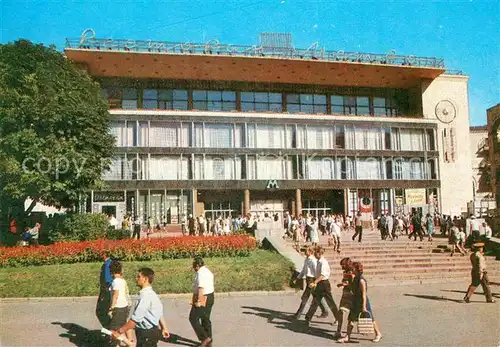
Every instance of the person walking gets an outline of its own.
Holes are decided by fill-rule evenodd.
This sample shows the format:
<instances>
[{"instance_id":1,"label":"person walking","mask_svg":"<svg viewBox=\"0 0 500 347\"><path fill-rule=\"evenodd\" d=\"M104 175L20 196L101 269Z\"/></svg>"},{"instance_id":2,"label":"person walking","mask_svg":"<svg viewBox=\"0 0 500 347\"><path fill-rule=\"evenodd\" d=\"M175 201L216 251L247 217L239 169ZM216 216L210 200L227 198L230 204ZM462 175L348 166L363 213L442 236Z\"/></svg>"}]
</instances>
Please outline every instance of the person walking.
<instances>
[{"instance_id":1,"label":"person walking","mask_svg":"<svg viewBox=\"0 0 500 347\"><path fill-rule=\"evenodd\" d=\"M95 312L101 326L105 328L109 328L110 318L108 314L111 301L111 296L110 289L113 279L111 274L110 267L112 260L109 253L105 252L103 257L104 262L101 267L100 276L100 288L97 302Z\"/></svg>"},{"instance_id":2,"label":"person walking","mask_svg":"<svg viewBox=\"0 0 500 347\"><path fill-rule=\"evenodd\" d=\"M139 241L140 237L142 223L142 220L136 215L134 218L133 225L133 229L132 238L136 238L136 236Z\"/></svg>"},{"instance_id":3,"label":"person walking","mask_svg":"<svg viewBox=\"0 0 500 347\"><path fill-rule=\"evenodd\" d=\"M344 312L348 313L352 309L353 301L352 283L355 276L354 273L351 258L344 258L339 262L343 270L343 275L341 283L337 284L337 287L342 288L342 295L340 303L338 322L336 334L335 333L334 338L340 338L341 336L343 320L344 316Z\"/></svg>"},{"instance_id":4,"label":"person walking","mask_svg":"<svg viewBox=\"0 0 500 347\"><path fill-rule=\"evenodd\" d=\"M200 347L212 346L213 339L212 328L212 324L210 319L212 308L214 304L214 275L205 265L203 259L200 257L196 257L193 262L193 268L196 273L194 283L192 302L192 306L189 317L189 320L198 338L201 342Z\"/></svg>"},{"instance_id":5,"label":"person walking","mask_svg":"<svg viewBox=\"0 0 500 347\"><path fill-rule=\"evenodd\" d=\"M434 227L434 221L430 213L429 212L426 216L426 226L428 237L428 241L433 241Z\"/></svg>"},{"instance_id":6,"label":"person walking","mask_svg":"<svg viewBox=\"0 0 500 347\"><path fill-rule=\"evenodd\" d=\"M352 322L357 322L361 313L368 313L372 319L375 332L375 338L371 341L377 343L383 338L377 323L374 318L369 299L367 296L367 282L363 275L363 265L359 262L353 262L353 267L355 276L352 285L353 295L354 293L352 309L349 314L348 320L349 320L346 336L337 340L340 343L346 343L350 341L350 337L354 327Z\"/></svg>"},{"instance_id":7,"label":"person walking","mask_svg":"<svg viewBox=\"0 0 500 347\"><path fill-rule=\"evenodd\" d=\"M453 257L456 249L465 257L466 253L465 249L461 246L461 242L460 231L457 225L455 224L454 224L449 231L449 243L451 246L451 255L449 256Z\"/></svg>"},{"instance_id":8,"label":"person walking","mask_svg":"<svg viewBox=\"0 0 500 347\"><path fill-rule=\"evenodd\" d=\"M308 286L316 280L315 276L316 272L317 260L314 254L314 247L308 247L306 250L306 256L301 273L297 277L294 283L298 280L306 279L306 286L303 293L301 297L301 302L299 307L297 311L292 318L299 319L308 301L310 296L313 295L313 301L314 297L311 287ZM325 318L329 315L325 307L322 302L318 302L322 313L320 318Z\"/></svg>"},{"instance_id":9,"label":"person walking","mask_svg":"<svg viewBox=\"0 0 500 347\"><path fill-rule=\"evenodd\" d=\"M354 219L355 229L355 233L352 237L353 242L358 235L359 235L358 239L358 243L362 241L362 232L363 230L361 217L361 213L362 212L358 211Z\"/></svg>"},{"instance_id":10,"label":"person walking","mask_svg":"<svg viewBox=\"0 0 500 347\"><path fill-rule=\"evenodd\" d=\"M31 243L36 247L40 246L39 245L39 234L41 226L41 224L37 222L33 228L29 229L28 233L31 235L30 239L30 243Z\"/></svg>"},{"instance_id":11,"label":"person walking","mask_svg":"<svg viewBox=\"0 0 500 347\"><path fill-rule=\"evenodd\" d=\"M306 323L309 324L319 305L322 299L325 298L326 302L333 314L336 321L338 321L338 308L331 293L331 285L329 280L330 274L330 268L327 260L323 257L324 249L320 246L316 246L314 249L314 257L318 260L316 268L315 279L309 286L314 291L313 294L315 299L312 303L305 317Z\"/></svg>"},{"instance_id":12,"label":"person walking","mask_svg":"<svg viewBox=\"0 0 500 347\"><path fill-rule=\"evenodd\" d=\"M474 251L471 255L470 259L472 266L471 277L472 279L465 296L462 302L468 303L470 302L470 298L478 286L481 285L485 296L488 303L494 303L495 301L492 296L491 290L489 286L489 282L486 269L486 265L484 255L484 242L473 243L472 247Z\"/></svg>"},{"instance_id":13,"label":"person walking","mask_svg":"<svg viewBox=\"0 0 500 347\"><path fill-rule=\"evenodd\" d=\"M123 277L123 271L122 264L117 260L113 260L110 265L110 271L113 278L111 286L111 303L108 314L110 317L109 330L117 330L126 323L129 313L131 302L128 285ZM133 344L134 337L132 332L130 329L126 334L128 341ZM116 343L116 347L119 347L120 343Z\"/></svg>"},{"instance_id":14,"label":"person walking","mask_svg":"<svg viewBox=\"0 0 500 347\"><path fill-rule=\"evenodd\" d=\"M151 286L154 281L155 276L153 270L149 268L141 268L138 272L136 282L141 289L139 293L139 300L130 319L117 330L112 330L112 338L117 339L131 329L135 329L137 341L137 347L156 347L161 337L168 338L170 335L166 327L165 321L163 317L163 305L159 297Z\"/></svg>"}]
</instances>

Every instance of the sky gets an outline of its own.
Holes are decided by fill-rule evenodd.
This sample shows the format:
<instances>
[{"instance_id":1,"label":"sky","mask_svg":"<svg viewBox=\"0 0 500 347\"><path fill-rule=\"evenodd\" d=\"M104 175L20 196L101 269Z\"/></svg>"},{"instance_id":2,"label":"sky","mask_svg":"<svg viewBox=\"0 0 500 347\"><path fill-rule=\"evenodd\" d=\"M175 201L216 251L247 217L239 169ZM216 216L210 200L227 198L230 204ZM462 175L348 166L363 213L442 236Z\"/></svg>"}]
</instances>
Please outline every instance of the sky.
<instances>
[{"instance_id":1,"label":"sky","mask_svg":"<svg viewBox=\"0 0 500 347\"><path fill-rule=\"evenodd\" d=\"M65 38L79 38L84 29L93 28L98 38L187 42L204 42L216 38L220 43L250 45L259 44L259 32L288 32L293 34L293 45L297 48L306 48L316 41L328 50L352 52L386 53L394 49L397 54L444 58L446 67L455 70L462 70L469 78L469 108L471 125L486 125L486 109L500 103L500 0L455 0L441 1L419 0L374 1L300 0L222 0L104 1L66 1L40 0L22 1L0 0L0 42L5 43L24 38L38 43L53 44L60 50L64 50Z\"/></svg>"}]
</instances>

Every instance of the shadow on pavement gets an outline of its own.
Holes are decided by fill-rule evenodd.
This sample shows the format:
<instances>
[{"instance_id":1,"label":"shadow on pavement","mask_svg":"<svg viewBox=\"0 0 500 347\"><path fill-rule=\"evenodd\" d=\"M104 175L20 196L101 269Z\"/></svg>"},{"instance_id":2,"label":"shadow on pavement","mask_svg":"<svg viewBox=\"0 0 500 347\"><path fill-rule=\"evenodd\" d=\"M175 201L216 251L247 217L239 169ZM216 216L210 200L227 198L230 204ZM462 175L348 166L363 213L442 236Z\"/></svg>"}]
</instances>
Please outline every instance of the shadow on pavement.
<instances>
[{"instance_id":1,"label":"shadow on pavement","mask_svg":"<svg viewBox=\"0 0 500 347\"><path fill-rule=\"evenodd\" d=\"M294 332L306 334L332 340L333 338L334 330L332 326L331 331L312 326L307 326L304 320L298 320L293 317L293 313L283 312L260 307L242 306L241 308L254 311L255 312L245 311L242 314L252 314L267 319L267 322L273 324L280 329L286 329ZM313 324L319 323L320 324L330 324L327 322L313 322Z\"/></svg>"},{"instance_id":2,"label":"shadow on pavement","mask_svg":"<svg viewBox=\"0 0 500 347\"><path fill-rule=\"evenodd\" d=\"M98 330L90 330L83 327L77 324L72 323L50 322L54 325L59 325L68 331L59 335L61 337L70 339L68 340L77 346L86 347L92 347L109 346L109 338L105 336Z\"/></svg>"},{"instance_id":3,"label":"shadow on pavement","mask_svg":"<svg viewBox=\"0 0 500 347\"><path fill-rule=\"evenodd\" d=\"M185 346L199 346L200 343L196 341L189 339L183 337L175 334L170 334L169 338L165 340L166 339L160 340L162 341L171 344L173 344Z\"/></svg>"},{"instance_id":4,"label":"shadow on pavement","mask_svg":"<svg viewBox=\"0 0 500 347\"><path fill-rule=\"evenodd\" d=\"M459 303L463 302L462 301L461 299L452 299L438 296L432 295L427 295L409 294L403 294L406 296L410 296L418 298L425 299L440 301L449 301Z\"/></svg>"},{"instance_id":5,"label":"shadow on pavement","mask_svg":"<svg viewBox=\"0 0 500 347\"><path fill-rule=\"evenodd\" d=\"M440 291L446 292L450 292L466 294L466 290L442 290ZM484 296L484 293L480 291L476 292L475 291L474 295L479 295ZM492 296L498 298L500 298L500 293L492 293Z\"/></svg>"}]
</instances>

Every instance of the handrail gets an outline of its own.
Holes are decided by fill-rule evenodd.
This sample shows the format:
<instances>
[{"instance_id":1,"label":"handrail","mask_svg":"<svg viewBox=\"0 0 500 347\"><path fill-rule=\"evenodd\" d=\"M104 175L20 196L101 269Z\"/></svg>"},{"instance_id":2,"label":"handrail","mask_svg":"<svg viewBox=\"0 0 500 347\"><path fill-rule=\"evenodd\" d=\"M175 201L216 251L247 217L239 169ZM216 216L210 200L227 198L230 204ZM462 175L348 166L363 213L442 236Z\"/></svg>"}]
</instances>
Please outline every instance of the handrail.
<instances>
[{"instance_id":1,"label":"handrail","mask_svg":"<svg viewBox=\"0 0 500 347\"><path fill-rule=\"evenodd\" d=\"M429 57L418 57L411 55L396 55L394 50L384 54L363 53L361 52L327 51L324 46L320 48L317 42L306 49L271 47L223 44L216 40L211 40L205 43L195 43L169 42L145 40L102 39L96 38L94 32L85 30L80 39L66 39L66 49L113 51L138 52L148 52L162 54L184 54L237 56L285 58L359 63L397 65L445 69L444 59Z\"/></svg>"}]
</instances>

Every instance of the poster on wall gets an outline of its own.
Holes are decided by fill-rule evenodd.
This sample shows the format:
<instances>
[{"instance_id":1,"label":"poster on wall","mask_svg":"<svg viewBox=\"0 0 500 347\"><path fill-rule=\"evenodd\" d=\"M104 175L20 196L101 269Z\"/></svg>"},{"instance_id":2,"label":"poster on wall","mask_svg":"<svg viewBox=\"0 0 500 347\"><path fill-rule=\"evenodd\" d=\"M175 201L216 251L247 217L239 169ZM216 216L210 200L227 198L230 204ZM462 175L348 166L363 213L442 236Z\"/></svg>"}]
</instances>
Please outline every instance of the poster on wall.
<instances>
[{"instance_id":1,"label":"poster on wall","mask_svg":"<svg viewBox=\"0 0 500 347\"><path fill-rule=\"evenodd\" d=\"M457 148L456 139L456 132L455 128L451 127L443 129L442 133L444 160L447 163L454 163L456 159L456 146Z\"/></svg>"},{"instance_id":2,"label":"poster on wall","mask_svg":"<svg viewBox=\"0 0 500 347\"><path fill-rule=\"evenodd\" d=\"M425 188L421 188L423 189L406 189L405 191L405 195L406 205L413 206L413 207L426 205L426 192Z\"/></svg>"},{"instance_id":3,"label":"poster on wall","mask_svg":"<svg viewBox=\"0 0 500 347\"><path fill-rule=\"evenodd\" d=\"M369 221L370 221L372 217L373 207L373 201L369 190L361 190L361 188L358 192L359 210L361 212L361 216L362 220Z\"/></svg>"}]
</instances>

